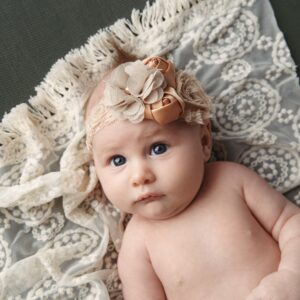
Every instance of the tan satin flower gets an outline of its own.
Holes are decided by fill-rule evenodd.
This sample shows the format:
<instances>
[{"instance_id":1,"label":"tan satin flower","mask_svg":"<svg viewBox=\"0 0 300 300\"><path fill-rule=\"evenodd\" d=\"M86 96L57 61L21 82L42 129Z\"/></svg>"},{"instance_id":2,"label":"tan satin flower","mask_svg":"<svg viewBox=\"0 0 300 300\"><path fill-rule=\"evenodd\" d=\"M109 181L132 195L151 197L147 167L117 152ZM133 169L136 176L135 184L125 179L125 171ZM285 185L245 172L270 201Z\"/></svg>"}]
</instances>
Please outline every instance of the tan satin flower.
<instances>
[{"instance_id":1,"label":"tan satin flower","mask_svg":"<svg viewBox=\"0 0 300 300\"><path fill-rule=\"evenodd\" d=\"M145 111L145 119L155 120L158 124L164 125L176 120L183 114L185 105L184 101L179 97L175 89L169 86L164 90L164 95L161 101L156 102L153 104L147 105Z\"/></svg>"},{"instance_id":2,"label":"tan satin flower","mask_svg":"<svg viewBox=\"0 0 300 300\"><path fill-rule=\"evenodd\" d=\"M143 62L148 66L159 70L163 73L163 74L167 81L168 86L170 86L174 88L176 87L176 82L175 77L176 79L176 74L174 64L167 60L157 56L156 56L145 59Z\"/></svg>"}]
</instances>

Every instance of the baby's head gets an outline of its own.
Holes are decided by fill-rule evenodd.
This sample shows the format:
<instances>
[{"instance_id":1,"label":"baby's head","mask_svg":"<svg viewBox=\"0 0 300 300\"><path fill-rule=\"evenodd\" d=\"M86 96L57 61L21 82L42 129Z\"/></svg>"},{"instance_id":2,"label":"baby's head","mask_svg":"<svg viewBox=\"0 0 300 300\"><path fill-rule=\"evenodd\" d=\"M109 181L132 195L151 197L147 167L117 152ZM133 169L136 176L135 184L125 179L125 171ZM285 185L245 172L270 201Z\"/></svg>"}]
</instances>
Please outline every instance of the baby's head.
<instances>
[{"instance_id":1,"label":"baby's head","mask_svg":"<svg viewBox=\"0 0 300 300\"><path fill-rule=\"evenodd\" d=\"M155 57L142 61L138 60L120 65L104 77L93 92L88 103L86 113L87 144L92 153L97 173L104 192L108 199L122 211L155 220L169 218L183 211L193 200L197 194L202 183L204 172L204 163L209 159L211 151L211 139L209 119L210 113L210 101L197 80L193 77L181 71L176 72L172 63L159 57Z\"/></svg>"}]
</instances>

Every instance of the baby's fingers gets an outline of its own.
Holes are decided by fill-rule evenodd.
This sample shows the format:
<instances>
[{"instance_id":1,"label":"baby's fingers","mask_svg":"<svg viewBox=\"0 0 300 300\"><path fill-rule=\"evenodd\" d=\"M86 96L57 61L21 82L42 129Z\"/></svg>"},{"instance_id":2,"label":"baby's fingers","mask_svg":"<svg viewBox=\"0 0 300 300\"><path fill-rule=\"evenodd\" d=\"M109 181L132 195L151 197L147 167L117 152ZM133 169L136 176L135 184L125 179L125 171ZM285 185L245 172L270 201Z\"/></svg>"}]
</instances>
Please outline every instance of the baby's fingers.
<instances>
[{"instance_id":1,"label":"baby's fingers","mask_svg":"<svg viewBox=\"0 0 300 300\"><path fill-rule=\"evenodd\" d=\"M259 285L258 287L253 290L247 297L245 300L268 300L272 298L267 297L260 287Z\"/></svg>"},{"instance_id":2,"label":"baby's fingers","mask_svg":"<svg viewBox=\"0 0 300 300\"><path fill-rule=\"evenodd\" d=\"M299 294L295 289L295 285L293 281L294 277L288 276L291 274L284 272L274 272L262 279L259 285L247 296L246 300L299 300Z\"/></svg>"}]
</instances>

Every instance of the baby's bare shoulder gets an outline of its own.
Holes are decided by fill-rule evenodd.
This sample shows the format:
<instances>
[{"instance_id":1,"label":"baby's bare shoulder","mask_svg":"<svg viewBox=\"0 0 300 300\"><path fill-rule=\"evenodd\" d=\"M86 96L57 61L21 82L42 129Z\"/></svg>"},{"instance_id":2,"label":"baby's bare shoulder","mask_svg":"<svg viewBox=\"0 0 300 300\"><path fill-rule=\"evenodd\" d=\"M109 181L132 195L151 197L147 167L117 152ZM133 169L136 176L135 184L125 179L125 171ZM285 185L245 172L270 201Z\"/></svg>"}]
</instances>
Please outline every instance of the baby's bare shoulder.
<instances>
[{"instance_id":1,"label":"baby's bare shoulder","mask_svg":"<svg viewBox=\"0 0 300 300\"><path fill-rule=\"evenodd\" d=\"M237 182L241 182L240 181L253 176L257 176L257 174L245 166L242 165L238 163L226 161L218 161L216 162L208 163L206 167L206 173L209 178L211 177L215 179L218 178L225 180L237 180Z\"/></svg>"},{"instance_id":2,"label":"baby's bare shoulder","mask_svg":"<svg viewBox=\"0 0 300 300\"><path fill-rule=\"evenodd\" d=\"M121 249L119 254L118 263L122 265L127 265L127 261L135 260L137 254L144 253L146 252L145 243L145 225L143 221L137 216L133 216L127 225L122 239Z\"/></svg>"},{"instance_id":3,"label":"baby's bare shoulder","mask_svg":"<svg viewBox=\"0 0 300 300\"><path fill-rule=\"evenodd\" d=\"M206 165L210 168L216 169L222 171L231 171L248 170L250 169L240 163L229 161L214 161L216 162L211 162Z\"/></svg>"},{"instance_id":4,"label":"baby's bare shoulder","mask_svg":"<svg viewBox=\"0 0 300 300\"><path fill-rule=\"evenodd\" d=\"M151 230L151 221L137 215L133 215L126 227L122 240L121 250L124 251L133 251L133 244L135 247L135 249L142 249L142 248L146 250L146 240L149 235L149 231Z\"/></svg>"},{"instance_id":5,"label":"baby's bare shoulder","mask_svg":"<svg viewBox=\"0 0 300 300\"><path fill-rule=\"evenodd\" d=\"M205 174L202 189L206 196L213 194L219 193L223 194L225 192L234 192L242 195L245 185L249 185L247 184L251 181L263 180L255 172L243 165L234 162L221 161L217 162L213 162L206 165Z\"/></svg>"}]
</instances>

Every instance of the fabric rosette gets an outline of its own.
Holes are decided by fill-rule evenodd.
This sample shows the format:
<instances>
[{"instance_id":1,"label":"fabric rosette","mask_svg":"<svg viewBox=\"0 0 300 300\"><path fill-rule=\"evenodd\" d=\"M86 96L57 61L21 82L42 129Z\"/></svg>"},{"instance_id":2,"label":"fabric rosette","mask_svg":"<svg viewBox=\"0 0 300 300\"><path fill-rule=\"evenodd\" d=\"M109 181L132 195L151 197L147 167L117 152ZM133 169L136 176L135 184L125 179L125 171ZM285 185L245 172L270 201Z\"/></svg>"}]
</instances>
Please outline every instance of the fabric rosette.
<instances>
[{"instance_id":1,"label":"fabric rosette","mask_svg":"<svg viewBox=\"0 0 300 300\"><path fill-rule=\"evenodd\" d=\"M126 63L119 66L113 70L107 83L104 93L104 105L111 110L115 117L122 120L126 119L134 123L141 122L144 118L145 105L149 105L161 100L164 94L164 89L166 88L167 84L165 77L160 70L148 66L138 59L137 61Z\"/></svg>"},{"instance_id":2,"label":"fabric rosette","mask_svg":"<svg viewBox=\"0 0 300 300\"><path fill-rule=\"evenodd\" d=\"M163 74L166 80L167 80L168 86L174 88L176 87L175 72L176 74L174 64L169 61L157 56L155 56L153 57L147 58L143 61L147 66L160 70Z\"/></svg>"}]
</instances>

